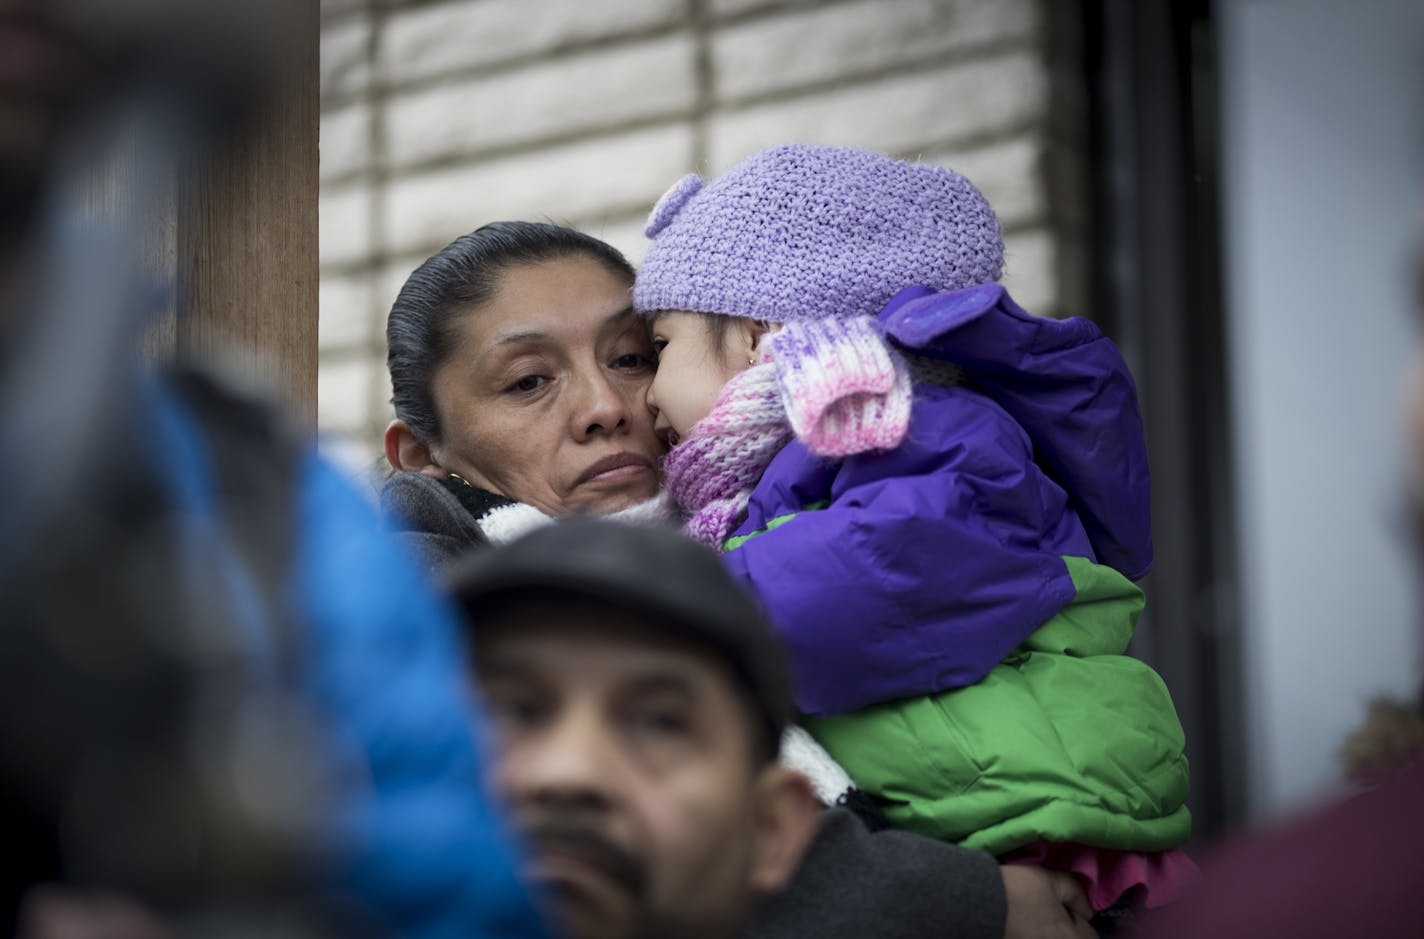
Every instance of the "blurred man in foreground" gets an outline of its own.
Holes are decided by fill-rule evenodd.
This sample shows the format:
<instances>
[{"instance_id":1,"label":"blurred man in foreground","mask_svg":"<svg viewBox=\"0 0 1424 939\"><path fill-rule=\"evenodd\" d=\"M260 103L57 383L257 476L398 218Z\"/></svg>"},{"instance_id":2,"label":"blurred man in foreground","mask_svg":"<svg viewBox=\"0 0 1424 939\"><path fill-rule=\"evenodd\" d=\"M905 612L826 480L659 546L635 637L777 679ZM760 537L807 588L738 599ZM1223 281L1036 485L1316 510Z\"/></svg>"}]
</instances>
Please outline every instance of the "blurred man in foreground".
<instances>
[{"instance_id":1,"label":"blurred man in foreground","mask_svg":"<svg viewBox=\"0 0 1424 939\"><path fill-rule=\"evenodd\" d=\"M804 779L776 763L777 746L791 710L785 661L748 600L725 582L717 560L674 534L575 519L477 559L455 579L460 599L477 621L475 664L500 750L497 780L534 855L526 874L551 899L566 930L575 937L730 937L740 935L754 898L784 888L815 828L819 809Z\"/></svg>"},{"instance_id":2,"label":"blurred man in foreground","mask_svg":"<svg viewBox=\"0 0 1424 939\"><path fill-rule=\"evenodd\" d=\"M1068 877L1032 868L1000 868L990 856L900 832L871 832L847 809L822 810L803 778L776 762L778 743L791 715L787 664L768 627L712 554L674 532L575 518L465 560L448 571L448 581L471 623L475 674L498 735L497 782L534 855L524 875L543 893L555 918L574 939L650 939L654 937L928 936L993 937L1092 935L1084 915L1075 926L1064 905L1087 903Z\"/></svg>"}]
</instances>

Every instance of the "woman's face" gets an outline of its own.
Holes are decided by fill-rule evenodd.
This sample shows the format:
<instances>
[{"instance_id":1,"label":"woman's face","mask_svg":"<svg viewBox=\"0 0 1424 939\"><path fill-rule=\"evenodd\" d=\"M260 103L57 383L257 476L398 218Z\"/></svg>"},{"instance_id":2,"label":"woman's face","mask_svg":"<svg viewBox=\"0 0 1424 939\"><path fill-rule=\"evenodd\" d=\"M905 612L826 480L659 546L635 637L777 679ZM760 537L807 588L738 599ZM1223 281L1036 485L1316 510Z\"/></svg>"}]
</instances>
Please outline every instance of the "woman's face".
<instances>
[{"instance_id":1,"label":"woman's face","mask_svg":"<svg viewBox=\"0 0 1424 939\"><path fill-rule=\"evenodd\" d=\"M630 284L589 257L572 256L506 269L496 295L487 303L462 315L461 336L449 358L436 370L432 386L443 439L429 450L440 471L457 473L472 484L555 515L611 513L656 495L659 482L655 464L664 449L655 434L645 395L654 373L653 355L644 323L630 311Z\"/></svg>"}]
</instances>

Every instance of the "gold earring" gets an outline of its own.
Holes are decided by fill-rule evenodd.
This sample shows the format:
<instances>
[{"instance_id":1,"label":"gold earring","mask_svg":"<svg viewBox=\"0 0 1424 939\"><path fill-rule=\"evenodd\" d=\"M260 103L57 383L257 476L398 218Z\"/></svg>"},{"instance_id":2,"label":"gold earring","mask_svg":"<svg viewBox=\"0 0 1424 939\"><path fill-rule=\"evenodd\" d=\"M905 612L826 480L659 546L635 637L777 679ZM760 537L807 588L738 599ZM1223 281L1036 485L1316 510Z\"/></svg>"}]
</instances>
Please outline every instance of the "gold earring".
<instances>
[{"instance_id":1,"label":"gold earring","mask_svg":"<svg viewBox=\"0 0 1424 939\"><path fill-rule=\"evenodd\" d=\"M749 356L748 361L748 366L753 366L757 365L755 356Z\"/></svg>"}]
</instances>

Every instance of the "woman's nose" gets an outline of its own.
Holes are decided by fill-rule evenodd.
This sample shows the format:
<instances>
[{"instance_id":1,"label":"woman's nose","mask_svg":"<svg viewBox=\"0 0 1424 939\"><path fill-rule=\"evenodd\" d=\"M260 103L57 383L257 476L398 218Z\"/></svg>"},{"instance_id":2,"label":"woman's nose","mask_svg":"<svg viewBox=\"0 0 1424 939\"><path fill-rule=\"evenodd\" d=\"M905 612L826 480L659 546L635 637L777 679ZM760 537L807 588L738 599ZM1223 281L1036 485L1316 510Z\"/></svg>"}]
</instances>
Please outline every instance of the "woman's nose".
<instances>
[{"instance_id":1,"label":"woman's nose","mask_svg":"<svg viewBox=\"0 0 1424 939\"><path fill-rule=\"evenodd\" d=\"M606 433L622 427L627 423L629 416L629 404L624 395L606 376L600 375L589 378L582 385L581 392L575 406L574 421L574 433L579 440L601 433Z\"/></svg>"}]
</instances>

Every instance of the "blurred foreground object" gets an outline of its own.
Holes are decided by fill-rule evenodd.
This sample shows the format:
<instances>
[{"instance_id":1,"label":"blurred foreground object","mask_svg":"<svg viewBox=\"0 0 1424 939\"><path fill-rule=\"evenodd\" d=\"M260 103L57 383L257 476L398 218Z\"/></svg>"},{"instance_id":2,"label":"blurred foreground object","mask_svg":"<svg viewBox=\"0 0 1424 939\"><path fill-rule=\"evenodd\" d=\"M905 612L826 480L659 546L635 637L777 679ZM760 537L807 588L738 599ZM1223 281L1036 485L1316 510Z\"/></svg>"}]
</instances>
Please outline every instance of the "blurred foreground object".
<instances>
[{"instance_id":1,"label":"blurred foreground object","mask_svg":"<svg viewBox=\"0 0 1424 939\"><path fill-rule=\"evenodd\" d=\"M1376 699L1364 725L1351 736L1342 753L1350 780L1372 788L1231 844L1204 868L1204 885L1141 932L1154 939L1307 936L1316 939L1351 939L1358 936L1410 936L1420 934L1419 888L1424 882L1424 772L1420 710L1424 697L1417 696L1412 703ZM1406 405L1408 445L1416 460L1408 482L1409 518L1416 536L1424 530L1424 344L1415 344L1414 378ZM1424 584L1424 540L1415 544L1416 589ZM1424 289L1424 256L1419 256L1414 276ZM1424 290L1420 289L1416 312L1424 316Z\"/></svg>"},{"instance_id":2,"label":"blurred foreground object","mask_svg":"<svg viewBox=\"0 0 1424 939\"><path fill-rule=\"evenodd\" d=\"M187 368L149 375L137 364L140 341L166 307L179 307L167 350L212 349L213 336L184 339L211 302L270 296L250 260L285 239L315 236L292 215L262 230L263 193L308 190L315 215L315 103L307 148L284 170L243 130L315 55L316 0L224 3L206 0L0 0L0 442L11 455L0 474L0 836L5 839L4 915L12 932L19 902L36 884L60 883L80 898L115 894L188 935L539 935L539 926L514 878L514 858L486 799L452 619L405 560L379 536L369 510L315 454L304 432L223 383ZM215 200L183 201L203 165L230 174L244 167ZM311 300L268 311L268 321L315 320L315 252L311 249ZM180 209L169 267L150 252L156 233L173 224L174 180ZM94 211L96 189L111 197L103 213ZM223 281L235 269L252 283Z\"/></svg>"},{"instance_id":3,"label":"blurred foreground object","mask_svg":"<svg viewBox=\"0 0 1424 939\"><path fill-rule=\"evenodd\" d=\"M1408 702L1387 698L1379 698L1371 702L1365 721L1346 741L1341 752L1347 779L1359 785L1377 784L1411 761L1424 755L1424 711L1417 702Z\"/></svg>"},{"instance_id":4,"label":"blurred foreground object","mask_svg":"<svg viewBox=\"0 0 1424 939\"><path fill-rule=\"evenodd\" d=\"M1206 865L1204 888L1180 903L1141 934L1154 939L1301 936L1317 939L1418 935L1418 891L1424 880L1424 860L1418 849L1424 838L1424 761L1416 761L1376 789L1247 840Z\"/></svg>"}]
</instances>

